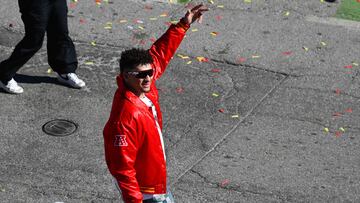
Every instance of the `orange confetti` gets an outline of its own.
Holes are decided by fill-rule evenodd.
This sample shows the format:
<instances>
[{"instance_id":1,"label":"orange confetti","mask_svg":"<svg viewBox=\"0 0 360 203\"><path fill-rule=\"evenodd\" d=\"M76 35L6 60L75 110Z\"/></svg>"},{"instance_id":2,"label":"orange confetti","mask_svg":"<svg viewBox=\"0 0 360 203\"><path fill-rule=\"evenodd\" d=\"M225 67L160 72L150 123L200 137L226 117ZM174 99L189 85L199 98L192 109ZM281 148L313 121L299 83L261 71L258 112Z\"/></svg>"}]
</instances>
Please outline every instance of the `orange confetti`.
<instances>
[{"instance_id":1,"label":"orange confetti","mask_svg":"<svg viewBox=\"0 0 360 203\"><path fill-rule=\"evenodd\" d=\"M210 34L214 36L217 36L218 34L218 32L211 32Z\"/></svg>"},{"instance_id":2,"label":"orange confetti","mask_svg":"<svg viewBox=\"0 0 360 203\"><path fill-rule=\"evenodd\" d=\"M354 112L352 110L352 108L349 108L345 110L345 112L350 113Z\"/></svg>"},{"instance_id":3,"label":"orange confetti","mask_svg":"<svg viewBox=\"0 0 360 203\"><path fill-rule=\"evenodd\" d=\"M210 60L208 58L204 57L199 56L201 57L196 57L196 59L200 62L207 62Z\"/></svg>"}]
</instances>

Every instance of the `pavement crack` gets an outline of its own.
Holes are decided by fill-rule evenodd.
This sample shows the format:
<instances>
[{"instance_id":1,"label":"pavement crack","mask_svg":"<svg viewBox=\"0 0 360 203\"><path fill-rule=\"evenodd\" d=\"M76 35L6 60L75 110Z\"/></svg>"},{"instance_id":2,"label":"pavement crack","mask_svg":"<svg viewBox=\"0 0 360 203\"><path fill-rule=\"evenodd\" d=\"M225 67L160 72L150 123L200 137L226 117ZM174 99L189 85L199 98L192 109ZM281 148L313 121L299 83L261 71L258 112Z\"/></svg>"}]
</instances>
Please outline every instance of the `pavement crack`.
<instances>
[{"instance_id":1,"label":"pavement crack","mask_svg":"<svg viewBox=\"0 0 360 203\"><path fill-rule=\"evenodd\" d=\"M265 99L269 97L269 95L275 91L288 77L288 76L283 78L276 84L261 98L259 102L252 107L233 127L220 138L218 142L215 143L213 147L209 150L202 156L196 161L191 165L182 173L175 179L171 185L172 188L185 174L186 174L191 170L206 157L218 147L224 140L238 128L243 121L257 109L257 107L261 105L265 100Z\"/></svg>"}]
</instances>

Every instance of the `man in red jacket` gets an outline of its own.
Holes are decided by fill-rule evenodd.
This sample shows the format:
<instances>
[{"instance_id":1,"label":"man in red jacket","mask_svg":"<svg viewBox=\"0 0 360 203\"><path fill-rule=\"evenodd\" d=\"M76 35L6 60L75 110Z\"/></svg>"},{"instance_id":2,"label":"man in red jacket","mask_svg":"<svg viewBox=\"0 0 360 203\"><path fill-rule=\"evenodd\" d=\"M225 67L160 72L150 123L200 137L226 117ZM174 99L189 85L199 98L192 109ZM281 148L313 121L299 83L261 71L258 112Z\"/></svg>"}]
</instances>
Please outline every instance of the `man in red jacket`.
<instances>
[{"instance_id":1,"label":"man in red jacket","mask_svg":"<svg viewBox=\"0 0 360 203\"><path fill-rule=\"evenodd\" d=\"M158 93L155 82L163 73L170 60L173 56L190 26L195 21L201 22L203 13L209 9L201 4L189 10L177 25L171 25L164 35L153 44L149 50L135 49L126 50L121 54L120 65L120 75L117 76L118 89L115 93L110 117L103 130L106 162L110 172L115 179L119 190L122 194L122 198L126 203L131 202L163 202L165 203L174 202L171 193L167 190L166 173L166 159L162 134L162 118L158 98Z\"/></svg>"}]
</instances>

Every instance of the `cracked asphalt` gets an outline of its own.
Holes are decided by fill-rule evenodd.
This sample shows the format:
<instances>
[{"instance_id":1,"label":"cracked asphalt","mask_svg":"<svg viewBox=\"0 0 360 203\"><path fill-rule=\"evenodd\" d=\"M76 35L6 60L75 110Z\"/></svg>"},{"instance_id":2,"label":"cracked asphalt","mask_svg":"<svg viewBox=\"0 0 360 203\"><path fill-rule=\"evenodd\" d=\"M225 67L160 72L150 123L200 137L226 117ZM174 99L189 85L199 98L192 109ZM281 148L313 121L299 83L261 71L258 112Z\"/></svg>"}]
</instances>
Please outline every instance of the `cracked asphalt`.
<instances>
[{"instance_id":1,"label":"cracked asphalt","mask_svg":"<svg viewBox=\"0 0 360 203\"><path fill-rule=\"evenodd\" d=\"M168 162L168 182L177 202L360 202L360 150L359 146L360 118L360 50L360 31L354 23L321 23L310 19L318 18L325 22L334 15L339 4L316 1L276 0L252 0L252 4L236 0L205 1L211 9L205 16L203 24L194 24L179 48L163 77L157 82L163 114L165 143ZM70 1L68 15L70 34L76 45L79 63L78 74L87 82L87 88L80 90L68 88L57 82L55 74L49 70L45 46L20 70L15 78L26 91L21 95L10 95L0 91L0 202L121 202L105 164L102 134L103 127L108 118L116 85L115 78L119 71L118 60L122 51L132 47L146 48L167 29L168 23L184 15L186 8L181 4L170 4L165 1L139 0L107 1L98 6L93 1L80 1L76 4ZM23 28L17 6L17 1L3 0L0 10L0 60L7 58L16 44L23 37ZM80 127L74 134L64 137L53 137L42 132L42 126L52 119L66 119L74 121ZM199 62L196 57L207 57L209 62ZM104 29L110 22L112 29ZM185 60L177 54L190 57Z\"/></svg>"}]
</instances>

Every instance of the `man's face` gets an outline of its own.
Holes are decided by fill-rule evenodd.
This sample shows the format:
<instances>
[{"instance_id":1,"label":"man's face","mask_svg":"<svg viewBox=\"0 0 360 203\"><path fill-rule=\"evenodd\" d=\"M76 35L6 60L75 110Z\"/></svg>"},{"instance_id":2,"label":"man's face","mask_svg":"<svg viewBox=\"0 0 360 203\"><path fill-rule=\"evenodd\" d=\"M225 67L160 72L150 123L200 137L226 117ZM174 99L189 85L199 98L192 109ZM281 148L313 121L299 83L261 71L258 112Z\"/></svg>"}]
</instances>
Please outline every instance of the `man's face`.
<instances>
[{"instance_id":1,"label":"man's face","mask_svg":"<svg viewBox=\"0 0 360 203\"><path fill-rule=\"evenodd\" d=\"M150 64L145 64L147 65L140 65L135 68L136 69L126 71L124 74L124 78L127 85L132 91L135 95L139 96L150 91L150 88L153 76L153 70Z\"/></svg>"}]
</instances>

